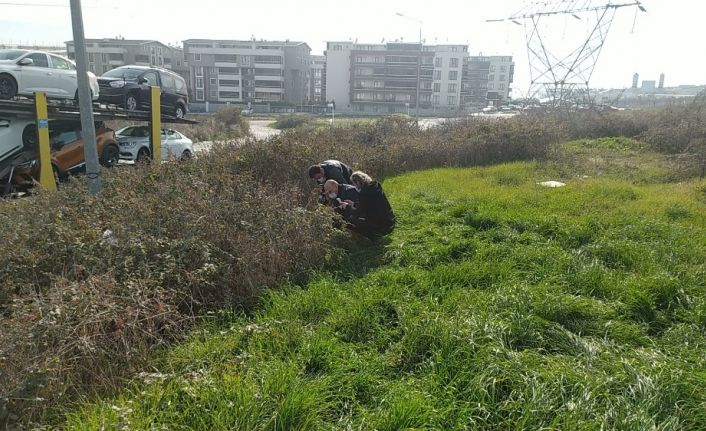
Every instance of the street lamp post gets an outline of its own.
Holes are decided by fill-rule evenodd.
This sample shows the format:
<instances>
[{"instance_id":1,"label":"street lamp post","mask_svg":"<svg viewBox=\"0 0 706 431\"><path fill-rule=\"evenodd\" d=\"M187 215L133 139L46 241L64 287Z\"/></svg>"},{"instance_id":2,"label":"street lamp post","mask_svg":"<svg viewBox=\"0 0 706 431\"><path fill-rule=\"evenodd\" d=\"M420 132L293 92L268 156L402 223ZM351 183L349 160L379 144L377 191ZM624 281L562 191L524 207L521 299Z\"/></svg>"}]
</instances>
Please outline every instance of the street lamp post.
<instances>
[{"instance_id":1,"label":"street lamp post","mask_svg":"<svg viewBox=\"0 0 706 431\"><path fill-rule=\"evenodd\" d=\"M396 15L400 17L408 19L418 23L419 25L419 53L417 61L417 73L416 94L415 113L415 117L418 122L419 112L420 97L421 75L421 65L423 53L422 29L423 25L423 21L419 19L397 12Z\"/></svg>"},{"instance_id":2,"label":"street lamp post","mask_svg":"<svg viewBox=\"0 0 706 431\"><path fill-rule=\"evenodd\" d=\"M85 159L89 193L96 194L100 192L102 188L100 165L98 159L92 101L88 73L86 48L81 5L81 0L71 0L70 4L74 42L77 76L78 93Z\"/></svg>"}]
</instances>

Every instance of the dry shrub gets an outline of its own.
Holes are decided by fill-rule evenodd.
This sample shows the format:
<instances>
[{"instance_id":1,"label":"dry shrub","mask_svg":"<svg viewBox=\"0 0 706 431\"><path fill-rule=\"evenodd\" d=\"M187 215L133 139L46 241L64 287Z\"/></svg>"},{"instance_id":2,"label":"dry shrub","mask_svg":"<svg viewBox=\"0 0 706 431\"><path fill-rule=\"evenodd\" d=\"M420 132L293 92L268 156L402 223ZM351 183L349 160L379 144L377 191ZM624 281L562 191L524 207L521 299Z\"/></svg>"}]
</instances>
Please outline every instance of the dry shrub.
<instances>
[{"instance_id":1,"label":"dry shrub","mask_svg":"<svg viewBox=\"0 0 706 431\"><path fill-rule=\"evenodd\" d=\"M289 129L305 126L310 124L314 122L314 118L310 116L299 114L293 114L291 115L282 116L277 119L274 125L275 128L280 130Z\"/></svg>"},{"instance_id":2,"label":"dry shrub","mask_svg":"<svg viewBox=\"0 0 706 431\"><path fill-rule=\"evenodd\" d=\"M152 170L127 169L107 176L104 193L97 197L88 196L77 181L55 194L41 194L31 199L3 203L0 221L4 227L0 248L13 252L0 255L0 382L0 429L4 421L39 419L51 408L75 397L109 389L145 365L154 348L181 337L192 324L193 319L207 311L251 304L262 287L273 286L288 277L297 277L325 262L330 223L324 214L299 208L297 192L285 184L275 187L254 181L250 175L232 170L233 151L223 147L195 163L163 165Z\"/></svg>"},{"instance_id":3,"label":"dry shrub","mask_svg":"<svg viewBox=\"0 0 706 431\"><path fill-rule=\"evenodd\" d=\"M311 185L304 170L313 163L332 158L342 160L357 169L363 169L378 178L409 171L436 167L455 166L472 166L519 160L542 159L547 156L552 145L560 141L563 135L561 128L553 121L520 118L505 120L470 119L447 123L438 129L422 130L412 121L398 118L386 118L370 124L355 124L345 127L333 127L314 130L308 129L291 129L265 142L253 140L245 142L239 150L238 169L250 169L259 180L277 183L296 181L301 190L307 190Z\"/></svg>"}]
</instances>

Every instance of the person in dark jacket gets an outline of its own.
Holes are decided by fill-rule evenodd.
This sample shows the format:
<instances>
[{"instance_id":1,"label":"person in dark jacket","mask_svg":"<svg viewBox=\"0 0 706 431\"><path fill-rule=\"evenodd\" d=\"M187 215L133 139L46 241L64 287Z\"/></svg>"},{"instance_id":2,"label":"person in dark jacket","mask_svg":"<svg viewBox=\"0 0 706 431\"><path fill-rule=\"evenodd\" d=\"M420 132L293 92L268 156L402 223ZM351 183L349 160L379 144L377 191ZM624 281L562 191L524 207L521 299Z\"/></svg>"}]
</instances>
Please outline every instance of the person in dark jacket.
<instances>
[{"instance_id":1,"label":"person in dark jacket","mask_svg":"<svg viewBox=\"0 0 706 431\"><path fill-rule=\"evenodd\" d=\"M355 205L352 215L348 221L351 229L368 238L373 239L379 238L387 235L391 233L396 225L396 218L389 202L380 184L365 173L361 172L356 172L351 175L351 179L355 187L359 192L359 202Z\"/></svg>"},{"instance_id":2,"label":"person in dark jacket","mask_svg":"<svg viewBox=\"0 0 706 431\"><path fill-rule=\"evenodd\" d=\"M334 180L328 180L324 185L324 193L332 207L339 214L343 216L344 220L349 220L353 213L355 207L359 201L359 193L354 186L345 184L340 184Z\"/></svg>"},{"instance_id":3,"label":"person in dark jacket","mask_svg":"<svg viewBox=\"0 0 706 431\"><path fill-rule=\"evenodd\" d=\"M335 160L327 160L320 164L311 166L308 171L309 177L323 185L328 180L334 180L340 184L347 184L352 185L351 180L351 175L353 172L351 168L342 162Z\"/></svg>"}]
</instances>

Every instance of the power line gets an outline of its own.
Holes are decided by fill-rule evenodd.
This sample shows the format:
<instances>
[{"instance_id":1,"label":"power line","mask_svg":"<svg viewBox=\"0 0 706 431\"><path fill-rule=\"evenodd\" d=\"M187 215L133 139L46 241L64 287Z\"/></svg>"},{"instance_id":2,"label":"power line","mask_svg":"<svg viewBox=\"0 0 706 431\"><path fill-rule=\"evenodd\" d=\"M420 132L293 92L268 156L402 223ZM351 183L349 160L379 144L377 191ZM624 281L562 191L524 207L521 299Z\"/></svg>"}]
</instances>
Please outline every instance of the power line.
<instances>
[{"instance_id":1,"label":"power line","mask_svg":"<svg viewBox=\"0 0 706 431\"><path fill-rule=\"evenodd\" d=\"M9 2L0 2L0 5L17 6L23 6L44 7L57 7L68 8L69 6L70 5L56 4L52 4L42 3L44 4L36 3L31 3Z\"/></svg>"}]
</instances>

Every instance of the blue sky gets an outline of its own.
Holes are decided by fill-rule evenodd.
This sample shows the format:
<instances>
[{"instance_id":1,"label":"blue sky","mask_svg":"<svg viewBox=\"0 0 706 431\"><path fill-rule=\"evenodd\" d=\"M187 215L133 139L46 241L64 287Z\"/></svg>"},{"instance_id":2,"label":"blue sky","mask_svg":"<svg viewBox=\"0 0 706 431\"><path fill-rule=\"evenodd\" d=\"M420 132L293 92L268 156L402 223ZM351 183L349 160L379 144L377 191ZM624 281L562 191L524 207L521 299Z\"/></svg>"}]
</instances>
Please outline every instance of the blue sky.
<instances>
[{"instance_id":1,"label":"blue sky","mask_svg":"<svg viewBox=\"0 0 706 431\"><path fill-rule=\"evenodd\" d=\"M509 16L523 5L524 0L437 0L433 2L413 0L359 0L355 2L336 0L309 0L305 1L275 0L249 2L226 0L201 0L194 2L123 0L116 2L105 0L84 0L84 17L87 37L116 37L156 39L173 44L189 38L270 39L304 40L312 46L314 53L323 53L326 40L357 40L365 42L400 39L416 42L420 26L413 21L398 17L395 13L400 12L423 20L423 34L428 43L468 43L473 53L514 55L516 64L516 88L521 89L529 84L528 62L523 28L510 23L486 24L485 19ZM667 85L690 84L706 84L706 58L702 44L706 37L706 3L698 0L643 0L648 13L635 16L634 10L622 10L618 14L592 81L594 87L629 87L634 72L639 72L643 79L657 79L663 71L667 77ZM68 0L0 0L0 42L60 43L72 39ZM586 31L587 24L569 17L552 21L543 28L547 41L559 50L568 48L570 36ZM12 2L54 4L64 7L36 7L6 5Z\"/></svg>"}]
</instances>

